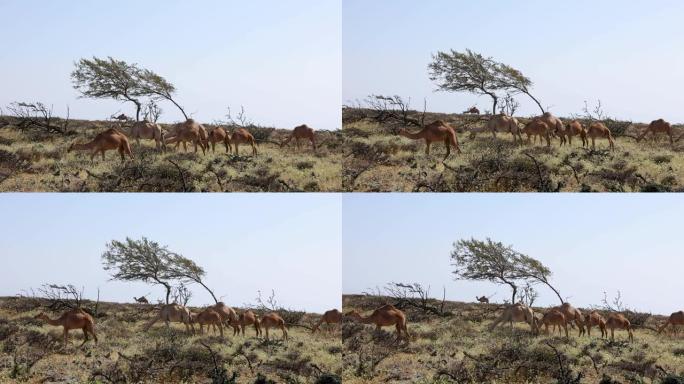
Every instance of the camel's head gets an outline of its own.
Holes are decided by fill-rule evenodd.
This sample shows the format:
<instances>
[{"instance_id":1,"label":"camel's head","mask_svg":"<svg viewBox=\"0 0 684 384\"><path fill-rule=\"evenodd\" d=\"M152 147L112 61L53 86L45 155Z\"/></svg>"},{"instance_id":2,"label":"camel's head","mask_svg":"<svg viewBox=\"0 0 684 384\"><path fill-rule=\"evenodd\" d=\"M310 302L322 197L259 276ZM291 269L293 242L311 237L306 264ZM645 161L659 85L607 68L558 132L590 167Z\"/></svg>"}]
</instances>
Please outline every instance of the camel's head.
<instances>
[{"instance_id":1,"label":"camel's head","mask_svg":"<svg viewBox=\"0 0 684 384\"><path fill-rule=\"evenodd\" d=\"M360 312L357 310L352 310L348 312L344 315L344 316L353 320L357 320L362 317L361 316Z\"/></svg>"},{"instance_id":2,"label":"camel's head","mask_svg":"<svg viewBox=\"0 0 684 384\"><path fill-rule=\"evenodd\" d=\"M47 315L41 312L41 313L37 314L39 315L34 316L34 319L40 320L44 320L48 318Z\"/></svg>"}]
</instances>

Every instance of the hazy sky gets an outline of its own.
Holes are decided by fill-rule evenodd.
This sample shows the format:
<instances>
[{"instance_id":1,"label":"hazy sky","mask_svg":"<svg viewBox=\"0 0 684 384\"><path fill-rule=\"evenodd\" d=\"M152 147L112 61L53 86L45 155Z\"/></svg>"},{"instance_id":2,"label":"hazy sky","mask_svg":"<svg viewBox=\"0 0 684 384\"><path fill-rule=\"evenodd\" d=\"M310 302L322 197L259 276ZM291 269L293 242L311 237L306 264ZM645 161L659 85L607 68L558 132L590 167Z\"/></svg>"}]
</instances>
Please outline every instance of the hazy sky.
<instances>
[{"instance_id":1,"label":"hazy sky","mask_svg":"<svg viewBox=\"0 0 684 384\"><path fill-rule=\"evenodd\" d=\"M110 56L146 67L165 77L177 87L179 103L197 119L206 122L224 118L227 106L237 109L242 104L253 121L261 124L287 128L303 123L319 129L340 128L341 0L293 0L285 2L276 0L209 0L193 1L171 0L99 2L82 0L64 1L18 0L0 0L0 12L3 16L0 33L4 38L0 58L0 107L14 101L40 101L54 105L56 114L63 116L66 104L70 105L72 118L104 119L120 109L130 115L134 115L134 107L111 101L78 99L70 80L73 63L83 57ZM172 104L164 103L162 121L179 121L183 117Z\"/></svg>"},{"instance_id":2,"label":"hazy sky","mask_svg":"<svg viewBox=\"0 0 684 384\"><path fill-rule=\"evenodd\" d=\"M0 200L4 226L0 232L3 266L0 296L13 296L23 289L36 288L45 283L72 284L85 287L86 298L94 299L99 286L102 300L132 302L132 297L152 293L147 297L155 301L164 296L163 288L137 283L112 282L102 267L101 256L107 243L113 239L122 240L127 236L137 239L146 236L193 260L207 270L206 283L229 304L236 305L254 301L258 290L268 295L274 288L278 301L286 307L319 312L341 306L341 198L336 194L4 194ZM214 302L200 286L193 285L190 305L198 306Z\"/></svg>"},{"instance_id":3,"label":"hazy sky","mask_svg":"<svg viewBox=\"0 0 684 384\"><path fill-rule=\"evenodd\" d=\"M453 242L463 238L492 239L512 246L517 250L539 260L553 271L552 282L572 304L583 307L600 304L605 290L611 298L620 289L625 304L631 308L665 314L684 309L681 298L684 242L681 223L684 212L681 196L673 194L472 194L344 194L343 199L343 293L356 293L392 282L416 282L431 286L433 295L440 297L445 286L448 299L473 302L476 295L494 296L493 301L500 302L510 298L510 289L489 283L452 280L450 254ZM557 299L550 289L539 286L539 305L557 305Z\"/></svg>"},{"instance_id":4,"label":"hazy sky","mask_svg":"<svg viewBox=\"0 0 684 384\"><path fill-rule=\"evenodd\" d=\"M513 66L532 79L534 83L533 93L555 114L563 116L581 112L584 99L594 103L601 98L605 111L611 116L638 121L650 121L660 117L675 122L684 122L684 112L680 105L680 90L684 85L684 30L681 26L684 3L676 0L659 0L646 2L613 0L597 1L583 0L568 2L538 0L466 1L438 0L421 1L405 0L344 0L343 5L343 102L364 98L368 94L396 94L412 98L414 107L422 108L423 98L427 98L429 111L460 112L475 103L482 110L491 109L491 99L470 94L434 93L435 85L429 80L427 68L431 55L439 51L470 49ZM519 115L538 114L538 108L522 95Z\"/></svg>"}]
</instances>

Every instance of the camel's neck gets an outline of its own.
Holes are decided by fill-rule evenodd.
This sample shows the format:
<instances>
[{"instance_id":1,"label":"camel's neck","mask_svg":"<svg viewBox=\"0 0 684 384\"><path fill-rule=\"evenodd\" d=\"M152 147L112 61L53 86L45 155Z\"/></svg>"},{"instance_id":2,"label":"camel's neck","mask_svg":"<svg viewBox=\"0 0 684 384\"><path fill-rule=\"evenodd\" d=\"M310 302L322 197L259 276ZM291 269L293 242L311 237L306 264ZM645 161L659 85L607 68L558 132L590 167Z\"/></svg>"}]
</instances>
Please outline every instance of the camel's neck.
<instances>
[{"instance_id":1,"label":"camel's neck","mask_svg":"<svg viewBox=\"0 0 684 384\"><path fill-rule=\"evenodd\" d=\"M91 142L80 144L82 143L77 143L73 144L72 149L73 150L89 150L93 148L94 148L95 144L92 140Z\"/></svg>"},{"instance_id":2,"label":"camel's neck","mask_svg":"<svg viewBox=\"0 0 684 384\"><path fill-rule=\"evenodd\" d=\"M422 131L416 132L417 133L413 133L406 131L401 131L399 134L405 137L416 140L417 139L421 139L423 138Z\"/></svg>"},{"instance_id":3,"label":"camel's neck","mask_svg":"<svg viewBox=\"0 0 684 384\"><path fill-rule=\"evenodd\" d=\"M43 316L43 320L45 320L49 325L56 326L62 325L62 323L58 320L60 319L53 319L55 320L48 318L50 317L45 316L44 318Z\"/></svg>"}]
</instances>

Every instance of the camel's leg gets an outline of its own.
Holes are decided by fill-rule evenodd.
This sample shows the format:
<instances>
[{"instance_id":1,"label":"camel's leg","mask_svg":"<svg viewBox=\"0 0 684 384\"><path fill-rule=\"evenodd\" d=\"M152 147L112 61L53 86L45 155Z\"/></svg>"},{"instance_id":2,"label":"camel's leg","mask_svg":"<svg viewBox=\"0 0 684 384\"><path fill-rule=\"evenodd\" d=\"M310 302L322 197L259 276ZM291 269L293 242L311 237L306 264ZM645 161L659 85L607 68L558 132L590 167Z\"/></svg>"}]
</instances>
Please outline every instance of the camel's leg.
<instances>
[{"instance_id":1,"label":"camel's leg","mask_svg":"<svg viewBox=\"0 0 684 384\"><path fill-rule=\"evenodd\" d=\"M614 341L614 328L611 327L610 332L611 330L611 341Z\"/></svg>"},{"instance_id":2,"label":"camel's leg","mask_svg":"<svg viewBox=\"0 0 684 384\"><path fill-rule=\"evenodd\" d=\"M254 142L251 142L252 152L253 150L253 156L256 156L258 154L257 151L256 147Z\"/></svg>"},{"instance_id":3,"label":"camel's leg","mask_svg":"<svg viewBox=\"0 0 684 384\"><path fill-rule=\"evenodd\" d=\"M296 137L295 140L296 148L298 152L300 149L300 141L299 137Z\"/></svg>"},{"instance_id":4,"label":"camel's leg","mask_svg":"<svg viewBox=\"0 0 684 384\"><path fill-rule=\"evenodd\" d=\"M68 329L65 327L63 331L63 342L64 348L66 351L68 336Z\"/></svg>"},{"instance_id":5,"label":"camel's leg","mask_svg":"<svg viewBox=\"0 0 684 384\"><path fill-rule=\"evenodd\" d=\"M269 338L269 327L266 327L265 332L266 333L266 337L265 337L268 342Z\"/></svg>"},{"instance_id":6,"label":"camel's leg","mask_svg":"<svg viewBox=\"0 0 684 384\"><path fill-rule=\"evenodd\" d=\"M238 155L239 155L238 142L235 142L234 147L235 145L235 154Z\"/></svg>"},{"instance_id":7,"label":"camel's leg","mask_svg":"<svg viewBox=\"0 0 684 384\"><path fill-rule=\"evenodd\" d=\"M430 141L426 140L426 155L429 155L430 153L430 145L431 145Z\"/></svg>"},{"instance_id":8,"label":"camel's leg","mask_svg":"<svg viewBox=\"0 0 684 384\"><path fill-rule=\"evenodd\" d=\"M187 146L186 141L181 142L183 143L184 152L187 152Z\"/></svg>"},{"instance_id":9,"label":"camel's leg","mask_svg":"<svg viewBox=\"0 0 684 384\"><path fill-rule=\"evenodd\" d=\"M223 327L221 323L218 324L220 335L220 337L223 338L224 336L223 331Z\"/></svg>"},{"instance_id":10,"label":"camel's leg","mask_svg":"<svg viewBox=\"0 0 684 384\"><path fill-rule=\"evenodd\" d=\"M547 131L546 136L547 147L550 147L551 145L551 140L549 135Z\"/></svg>"},{"instance_id":11,"label":"camel's leg","mask_svg":"<svg viewBox=\"0 0 684 384\"><path fill-rule=\"evenodd\" d=\"M229 144L227 140L224 140L224 145L226 149L226 153L229 153L231 151L230 148Z\"/></svg>"},{"instance_id":12,"label":"camel's leg","mask_svg":"<svg viewBox=\"0 0 684 384\"><path fill-rule=\"evenodd\" d=\"M595 150L595 138L593 135L591 138L592 146L592 150Z\"/></svg>"},{"instance_id":13,"label":"camel's leg","mask_svg":"<svg viewBox=\"0 0 684 384\"><path fill-rule=\"evenodd\" d=\"M450 142L449 138L446 138L444 142L446 147L446 154L443 161L447 159L449 157L450 153Z\"/></svg>"},{"instance_id":14,"label":"camel's leg","mask_svg":"<svg viewBox=\"0 0 684 384\"><path fill-rule=\"evenodd\" d=\"M313 150L315 151L317 150L316 145L315 138L313 137L309 139L311 140L310 141L312 145Z\"/></svg>"},{"instance_id":15,"label":"camel's leg","mask_svg":"<svg viewBox=\"0 0 684 384\"><path fill-rule=\"evenodd\" d=\"M84 341L82 343L79 347L79 348L83 346L88 340L88 334L86 330L86 327L83 327L82 329L84 337Z\"/></svg>"},{"instance_id":16,"label":"camel's leg","mask_svg":"<svg viewBox=\"0 0 684 384\"><path fill-rule=\"evenodd\" d=\"M212 153L215 153L215 142L213 141L211 141Z\"/></svg>"},{"instance_id":17,"label":"camel's leg","mask_svg":"<svg viewBox=\"0 0 684 384\"><path fill-rule=\"evenodd\" d=\"M288 340L288 333L286 328L284 325L282 326L281 327L283 334L283 340L286 341Z\"/></svg>"}]
</instances>

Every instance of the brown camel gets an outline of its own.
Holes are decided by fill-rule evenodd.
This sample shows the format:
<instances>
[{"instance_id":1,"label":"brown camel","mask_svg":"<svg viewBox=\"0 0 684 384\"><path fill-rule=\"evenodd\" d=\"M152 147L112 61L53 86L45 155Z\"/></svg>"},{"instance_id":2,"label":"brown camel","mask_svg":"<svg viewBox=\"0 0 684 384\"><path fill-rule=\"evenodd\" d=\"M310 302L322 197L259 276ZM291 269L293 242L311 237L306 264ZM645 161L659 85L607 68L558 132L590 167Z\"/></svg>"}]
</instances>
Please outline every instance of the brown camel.
<instances>
[{"instance_id":1,"label":"brown camel","mask_svg":"<svg viewBox=\"0 0 684 384\"><path fill-rule=\"evenodd\" d=\"M234 142L236 156L239 154L238 144L250 144L252 148L253 155L257 155L258 153L256 146L255 147L256 142L253 136L249 131L244 128L238 128L232 135L230 139L233 144Z\"/></svg>"},{"instance_id":2,"label":"brown camel","mask_svg":"<svg viewBox=\"0 0 684 384\"><path fill-rule=\"evenodd\" d=\"M549 325L551 325L555 328L557 325L560 334L562 329L566 330L565 331L565 336L568 337L568 331L566 317L560 310L554 308L544 314L540 321L540 324L543 324L545 328L545 331L548 335L549 331Z\"/></svg>"},{"instance_id":3,"label":"brown camel","mask_svg":"<svg viewBox=\"0 0 684 384\"><path fill-rule=\"evenodd\" d=\"M520 303L516 303L505 308L501 316L494 321L489 327L490 331L494 330L498 324L509 322L512 330L514 322L524 322L529 324L533 333L537 333L538 329L534 313L532 309Z\"/></svg>"},{"instance_id":4,"label":"brown camel","mask_svg":"<svg viewBox=\"0 0 684 384\"><path fill-rule=\"evenodd\" d=\"M387 304L375 310L368 316L362 316L358 311L354 310L348 313L347 316L354 320L364 324L375 324L378 331L384 326L390 326L394 325L396 329L397 340L401 339L403 333L403 337L408 342L410 338L407 328L407 323L405 314L403 312L392 305Z\"/></svg>"},{"instance_id":5,"label":"brown camel","mask_svg":"<svg viewBox=\"0 0 684 384\"><path fill-rule=\"evenodd\" d=\"M312 333L315 333L323 323L326 323L329 332L332 331L336 324L341 323L342 319L342 313L336 309L331 309L333 310L326 311L316 325L312 328ZM330 326L333 325L333 327Z\"/></svg>"},{"instance_id":6,"label":"brown camel","mask_svg":"<svg viewBox=\"0 0 684 384\"><path fill-rule=\"evenodd\" d=\"M561 120L549 112L545 112L540 116L533 118L536 120L540 120L544 122L548 125L549 129L549 134L562 137L563 128L563 124ZM561 139L562 143L564 139Z\"/></svg>"},{"instance_id":7,"label":"brown camel","mask_svg":"<svg viewBox=\"0 0 684 384\"><path fill-rule=\"evenodd\" d=\"M94 321L91 315L79 308L75 309L72 309L64 313L58 318L53 320L43 313L39 314L34 318L43 320L50 325L55 326L63 326L63 346L66 350L69 329L82 329L84 336L84 340L81 346L83 346L88 340L88 333L92 335L96 345L98 341L94 328Z\"/></svg>"},{"instance_id":8,"label":"brown camel","mask_svg":"<svg viewBox=\"0 0 684 384\"><path fill-rule=\"evenodd\" d=\"M519 128L518 121L515 117L512 117L504 114L500 114L491 118L487 123L487 130L491 131L494 137L496 137L496 131L508 132L512 134L514 142L515 143L519 142L522 143L521 129Z\"/></svg>"},{"instance_id":9,"label":"brown camel","mask_svg":"<svg viewBox=\"0 0 684 384\"><path fill-rule=\"evenodd\" d=\"M673 129L670 123L662 119L652 121L644 132L637 138L637 142L641 141L648 133L651 133L653 141L657 141L657 134L661 133L665 133L669 138L671 144L674 145L673 133Z\"/></svg>"},{"instance_id":10,"label":"brown camel","mask_svg":"<svg viewBox=\"0 0 684 384\"><path fill-rule=\"evenodd\" d=\"M403 128L399 130L398 134L407 138L415 140L423 139L426 143L426 154L429 155L430 151L430 146L432 142L437 142L441 141L445 144L447 152L444 158L445 161L450 153L450 147L454 146L459 155L461 152L456 134L454 128L439 119L425 126L419 131L415 133L412 133Z\"/></svg>"},{"instance_id":11,"label":"brown camel","mask_svg":"<svg viewBox=\"0 0 684 384\"><path fill-rule=\"evenodd\" d=\"M134 299L137 303L144 304L149 304L149 302L146 298L145 296L141 296L140 298L136 298L134 295Z\"/></svg>"},{"instance_id":12,"label":"brown camel","mask_svg":"<svg viewBox=\"0 0 684 384\"><path fill-rule=\"evenodd\" d=\"M487 297L483 295L482 297L477 297L476 295L476 300L481 303L487 303L487 304L489 303L489 299Z\"/></svg>"},{"instance_id":13,"label":"brown camel","mask_svg":"<svg viewBox=\"0 0 684 384\"><path fill-rule=\"evenodd\" d=\"M667 321L658 329L658 335L670 324L672 329L675 336L677 333L677 326L684 325L684 311L678 311L671 314Z\"/></svg>"},{"instance_id":14,"label":"brown camel","mask_svg":"<svg viewBox=\"0 0 684 384\"><path fill-rule=\"evenodd\" d=\"M475 106L472 107L463 112L463 114L478 114L479 116L480 112L479 109Z\"/></svg>"},{"instance_id":15,"label":"brown camel","mask_svg":"<svg viewBox=\"0 0 684 384\"><path fill-rule=\"evenodd\" d=\"M615 314L610 314L606 322L606 327L610 330L611 336L611 340L614 340L614 329L623 329L628 331L629 339L631 341L633 341L633 335L630 321L622 314L617 313Z\"/></svg>"},{"instance_id":16,"label":"brown camel","mask_svg":"<svg viewBox=\"0 0 684 384\"><path fill-rule=\"evenodd\" d=\"M316 149L316 144L314 132L314 129L309 127L305 124L295 127L288 137L280 145L281 147L288 144L294 137L295 141L296 149L300 150L300 139L305 139L310 141L314 152Z\"/></svg>"},{"instance_id":17,"label":"brown camel","mask_svg":"<svg viewBox=\"0 0 684 384\"><path fill-rule=\"evenodd\" d=\"M77 143L72 143L67 150L68 153L74 150L87 150L91 151L91 159L92 161L99 151L102 155L102 159L105 160L105 152L109 150L118 150L122 161L124 161L126 153L131 159L133 158L129 142L125 134L118 130L113 128L111 128L98 134L92 141L83 144Z\"/></svg>"},{"instance_id":18,"label":"brown camel","mask_svg":"<svg viewBox=\"0 0 684 384\"><path fill-rule=\"evenodd\" d=\"M208 308L193 316L195 322L199 323L200 334L204 333L203 332L203 326L206 325L207 327L207 333L209 332L209 328L212 327L215 333L218 326L221 338L223 335L223 328L222 319L219 313L211 308Z\"/></svg>"},{"instance_id":19,"label":"brown camel","mask_svg":"<svg viewBox=\"0 0 684 384\"><path fill-rule=\"evenodd\" d=\"M140 145L140 139L151 139L155 141L156 148L159 149L165 148L164 139L164 134L162 129L160 125L155 123L150 122L145 120L134 123L131 129L131 137L135 139L138 145Z\"/></svg>"},{"instance_id":20,"label":"brown camel","mask_svg":"<svg viewBox=\"0 0 684 384\"><path fill-rule=\"evenodd\" d=\"M557 309L563 313L565 317L567 322L572 324L574 322L578 326L579 332L578 336L582 336L585 332L584 325L584 318L580 310L574 307L569 303L565 303L558 307L554 307L553 309Z\"/></svg>"},{"instance_id":21,"label":"brown camel","mask_svg":"<svg viewBox=\"0 0 684 384\"><path fill-rule=\"evenodd\" d=\"M144 326L143 331L147 331L153 325L158 321L163 320L168 328L170 327L170 322L179 322L185 324L186 332L190 333L194 333L194 327L192 323L192 318L191 313L188 308L177 304L168 304L162 306L158 314L149 322Z\"/></svg>"},{"instance_id":22,"label":"brown camel","mask_svg":"<svg viewBox=\"0 0 684 384\"><path fill-rule=\"evenodd\" d=\"M579 136L582 140L582 147L588 146L587 131L579 121L574 120L566 125L565 129L562 133L561 147L565 141L566 136L569 145L572 145L572 136Z\"/></svg>"},{"instance_id":23,"label":"brown camel","mask_svg":"<svg viewBox=\"0 0 684 384\"><path fill-rule=\"evenodd\" d=\"M264 328L266 335L266 340L269 340L269 328L280 328L283 333L283 339L285 342L288 338L288 333L286 328L284 319L281 316L274 312L264 315L260 321L260 326Z\"/></svg>"},{"instance_id":24,"label":"brown camel","mask_svg":"<svg viewBox=\"0 0 684 384\"><path fill-rule=\"evenodd\" d=\"M245 337L245 327L253 324L256 332L256 337L260 336L262 332L261 331L260 322L257 316L251 310L247 310L240 314L238 321L240 328L236 331L234 328L234 335L239 334L240 330Z\"/></svg>"},{"instance_id":25,"label":"brown camel","mask_svg":"<svg viewBox=\"0 0 684 384\"><path fill-rule=\"evenodd\" d=\"M234 335L236 333L236 329L239 330L239 318L235 310L222 302L219 302L214 305L209 307L219 313L223 322L228 325L232 327L234 331Z\"/></svg>"},{"instance_id":26,"label":"brown camel","mask_svg":"<svg viewBox=\"0 0 684 384\"><path fill-rule=\"evenodd\" d=\"M607 337L606 322L604 318L596 311L593 311L588 314L586 314L584 319L587 329L587 333L589 337L591 336L590 332L592 326L598 326L601 331L601 338Z\"/></svg>"},{"instance_id":27,"label":"brown camel","mask_svg":"<svg viewBox=\"0 0 684 384\"><path fill-rule=\"evenodd\" d=\"M525 125L525 126L521 131L526 134L528 139L528 143L532 143L531 138L535 136L535 143L536 141L536 136L539 136L541 144L541 138L545 138L547 143L547 147L550 147L550 129L547 123L546 123L540 119L534 119Z\"/></svg>"},{"instance_id":28,"label":"brown camel","mask_svg":"<svg viewBox=\"0 0 684 384\"><path fill-rule=\"evenodd\" d=\"M169 137L164 139L165 144L169 144L176 143L176 150L182 142L185 153L187 151L187 143L193 143L194 147L194 152L197 153L198 145L202 150L203 154L205 154L207 140L207 136L205 128L194 120L193 119L189 119L184 122L176 124L172 127Z\"/></svg>"},{"instance_id":29,"label":"brown camel","mask_svg":"<svg viewBox=\"0 0 684 384\"><path fill-rule=\"evenodd\" d=\"M592 150L595 150L595 138L599 137L600 138L607 138L609 142L610 149L614 151L614 143L612 135L609 129L602 123L598 122L593 122L587 130L587 137L591 138L592 146Z\"/></svg>"},{"instance_id":30,"label":"brown camel","mask_svg":"<svg viewBox=\"0 0 684 384\"><path fill-rule=\"evenodd\" d=\"M211 145L213 154L215 151L215 147L216 143L223 143L226 149L226 153L232 153L232 148L230 142L230 138L228 134L224 128L218 126L209 132L208 136L208 140Z\"/></svg>"}]
</instances>

